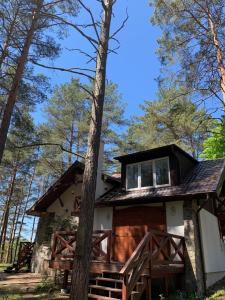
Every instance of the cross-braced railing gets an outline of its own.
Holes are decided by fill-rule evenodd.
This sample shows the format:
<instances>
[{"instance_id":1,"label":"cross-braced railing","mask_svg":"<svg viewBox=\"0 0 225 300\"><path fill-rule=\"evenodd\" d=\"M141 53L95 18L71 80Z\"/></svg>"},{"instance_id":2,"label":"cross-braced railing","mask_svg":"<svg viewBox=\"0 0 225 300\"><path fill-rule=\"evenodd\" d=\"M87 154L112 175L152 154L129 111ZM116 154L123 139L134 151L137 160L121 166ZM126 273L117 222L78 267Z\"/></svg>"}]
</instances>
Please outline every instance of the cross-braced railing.
<instances>
[{"instance_id":1,"label":"cross-braced railing","mask_svg":"<svg viewBox=\"0 0 225 300\"><path fill-rule=\"evenodd\" d=\"M53 235L51 253L51 260L64 260L73 259L75 253L77 236L77 232L61 231L56 231ZM91 260L99 260L103 261L110 262L111 258L111 253L112 231L110 230L97 230L93 232L92 239L92 245Z\"/></svg>"},{"instance_id":2,"label":"cross-braced railing","mask_svg":"<svg viewBox=\"0 0 225 300\"><path fill-rule=\"evenodd\" d=\"M120 272L120 274L123 279L122 300L128 300L135 286L140 279L142 274L146 269L151 277L151 272L154 266L161 265L167 265L171 266L178 265L184 265L184 261L185 243L184 238L180 236L154 230L150 230L144 237L135 250Z\"/></svg>"}]
</instances>

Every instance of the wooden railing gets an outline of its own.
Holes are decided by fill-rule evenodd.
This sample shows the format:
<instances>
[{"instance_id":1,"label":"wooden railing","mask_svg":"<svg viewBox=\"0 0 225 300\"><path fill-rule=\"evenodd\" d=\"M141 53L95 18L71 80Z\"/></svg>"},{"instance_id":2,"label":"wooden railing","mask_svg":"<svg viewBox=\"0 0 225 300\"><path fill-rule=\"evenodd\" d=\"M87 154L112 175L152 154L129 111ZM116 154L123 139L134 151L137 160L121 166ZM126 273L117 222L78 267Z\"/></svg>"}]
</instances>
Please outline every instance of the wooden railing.
<instances>
[{"instance_id":1,"label":"wooden railing","mask_svg":"<svg viewBox=\"0 0 225 300\"><path fill-rule=\"evenodd\" d=\"M69 232L70 231L56 231L53 235L52 241L51 254L51 260L60 259L69 259L74 257L76 241L77 233L73 231Z\"/></svg>"},{"instance_id":2,"label":"wooden railing","mask_svg":"<svg viewBox=\"0 0 225 300\"><path fill-rule=\"evenodd\" d=\"M58 231L53 234L51 253L51 260L64 260L73 259L76 247L77 232L62 231ZM99 260L103 261L110 262L111 258L112 230L97 230L93 232L92 239L92 245L91 260Z\"/></svg>"},{"instance_id":3,"label":"wooden railing","mask_svg":"<svg viewBox=\"0 0 225 300\"><path fill-rule=\"evenodd\" d=\"M110 230L97 230L93 232L92 239L92 249L91 258L94 260L101 260L110 263L111 259L112 238L112 231Z\"/></svg>"},{"instance_id":4,"label":"wooden railing","mask_svg":"<svg viewBox=\"0 0 225 300\"><path fill-rule=\"evenodd\" d=\"M146 234L120 272L123 279L122 296L122 300L128 300L135 286L140 279L144 272L148 272L148 276L151 277L152 267L159 265L175 265L180 264L184 265L184 257L185 245L184 238L180 236L166 233L154 230L151 230Z\"/></svg>"}]
</instances>

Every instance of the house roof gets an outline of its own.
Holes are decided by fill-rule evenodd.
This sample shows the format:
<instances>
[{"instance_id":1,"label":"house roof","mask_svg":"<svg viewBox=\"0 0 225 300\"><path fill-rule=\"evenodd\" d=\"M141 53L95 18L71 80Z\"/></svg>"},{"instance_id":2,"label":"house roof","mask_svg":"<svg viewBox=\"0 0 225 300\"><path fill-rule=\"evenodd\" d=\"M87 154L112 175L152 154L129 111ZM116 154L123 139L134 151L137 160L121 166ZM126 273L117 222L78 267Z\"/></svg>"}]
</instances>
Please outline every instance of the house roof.
<instances>
[{"instance_id":1,"label":"house roof","mask_svg":"<svg viewBox=\"0 0 225 300\"><path fill-rule=\"evenodd\" d=\"M133 153L120 156L113 158L121 162L128 162L132 160L139 159L139 158L143 159L157 153L163 152L167 153L175 151L177 151L179 152L190 160L196 163L197 162L199 162L189 154L186 152L181 148L175 144L171 144L167 145L159 147Z\"/></svg>"},{"instance_id":2,"label":"house roof","mask_svg":"<svg viewBox=\"0 0 225 300\"><path fill-rule=\"evenodd\" d=\"M193 197L198 197L209 194L218 193L218 192L225 177L225 157L224 159L210 160L198 162L193 168L186 176L183 182L179 185L166 187L156 188L151 188L132 191L124 191L118 188L115 188L107 193L103 196L98 199L96 204L100 206L111 205L118 205L131 203L135 203L136 199L140 204L140 199L147 202L150 200L151 202L168 199L172 199L188 197L195 196Z\"/></svg>"},{"instance_id":3,"label":"house roof","mask_svg":"<svg viewBox=\"0 0 225 300\"><path fill-rule=\"evenodd\" d=\"M59 196L72 184L80 183L79 182L79 178L77 181L75 175L82 175L84 170L84 163L77 161L74 162L60 177L54 184L50 186L50 187L43 196L36 201L31 208L27 210L27 214L33 215L32 214L36 215L38 213L44 212ZM120 181L118 178L104 174L102 174L103 178L103 180L112 184L117 182L117 186Z\"/></svg>"}]
</instances>

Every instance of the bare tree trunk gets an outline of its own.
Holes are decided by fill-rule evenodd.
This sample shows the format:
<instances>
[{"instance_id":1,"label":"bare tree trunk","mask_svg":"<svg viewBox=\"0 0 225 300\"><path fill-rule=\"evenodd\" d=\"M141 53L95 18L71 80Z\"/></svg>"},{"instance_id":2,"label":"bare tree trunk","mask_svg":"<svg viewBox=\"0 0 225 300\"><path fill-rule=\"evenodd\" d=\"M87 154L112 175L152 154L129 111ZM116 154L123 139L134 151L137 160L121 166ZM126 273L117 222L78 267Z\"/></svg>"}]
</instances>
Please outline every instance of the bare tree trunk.
<instances>
[{"instance_id":1,"label":"bare tree trunk","mask_svg":"<svg viewBox=\"0 0 225 300\"><path fill-rule=\"evenodd\" d=\"M5 243L6 236L8 224L9 214L10 206L13 193L14 189L14 187L17 171L17 162L16 164L13 171L12 178L10 183L9 192L8 198L5 205L3 218L1 231L0 236L0 245L1 253L0 260L2 261L4 255Z\"/></svg>"},{"instance_id":2,"label":"bare tree trunk","mask_svg":"<svg viewBox=\"0 0 225 300\"><path fill-rule=\"evenodd\" d=\"M224 108L225 106L225 67L223 61L223 53L218 36L215 24L212 17L211 13L208 10L208 17L210 29L213 37L213 43L216 49L216 55L217 59L218 69L219 72L221 77L220 84L223 97Z\"/></svg>"},{"instance_id":3,"label":"bare tree trunk","mask_svg":"<svg viewBox=\"0 0 225 300\"><path fill-rule=\"evenodd\" d=\"M14 234L16 226L16 222L18 211L18 205L19 207L18 203L15 208L15 212L14 212L12 221L10 233L9 237L8 246L6 257L6 259L5 259L7 263L11 263L12 261L12 252L14 241Z\"/></svg>"},{"instance_id":4,"label":"bare tree trunk","mask_svg":"<svg viewBox=\"0 0 225 300\"><path fill-rule=\"evenodd\" d=\"M30 242L33 242L35 230L36 217L34 217L33 220L33 222L31 234Z\"/></svg>"},{"instance_id":5,"label":"bare tree trunk","mask_svg":"<svg viewBox=\"0 0 225 300\"><path fill-rule=\"evenodd\" d=\"M68 160L70 166L72 163L73 154L72 156L73 149L73 145L74 129L74 120L72 120L71 129L70 135L69 148L70 153L68 155Z\"/></svg>"},{"instance_id":6,"label":"bare tree trunk","mask_svg":"<svg viewBox=\"0 0 225 300\"><path fill-rule=\"evenodd\" d=\"M11 89L10 89L6 105L4 111L1 124L0 131L0 163L1 163L5 146L6 141L12 115L17 96L19 88L20 83L22 78L29 51L32 41L34 33L36 29L37 24L39 17L40 10L43 2L43 0L38 0L37 4L37 8L33 11L32 16L32 22L29 30L28 31L26 39L22 49L21 56L19 57L17 66L12 83Z\"/></svg>"},{"instance_id":7,"label":"bare tree trunk","mask_svg":"<svg viewBox=\"0 0 225 300\"><path fill-rule=\"evenodd\" d=\"M15 225L13 236L13 239L15 243L15 239L18 225L20 216L22 211L22 209L23 197L24 193L22 188L21 196L21 200L19 206L19 208L16 220ZM13 259L12 260L14 265L16 258L16 250L14 250L14 252L12 248L12 254ZM16 249L16 244L15 247ZM17 240L16 241L17 243Z\"/></svg>"},{"instance_id":8,"label":"bare tree trunk","mask_svg":"<svg viewBox=\"0 0 225 300\"><path fill-rule=\"evenodd\" d=\"M86 300L88 295L88 287L90 262L93 222L97 175L98 159L100 143L103 111L105 92L106 68L107 57L108 49L109 35L111 20L113 0L104 0L103 3L104 10L101 27L101 35L97 54L96 71L93 94L93 100L91 118L88 140L88 146L85 164L85 168L83 178L81 207L78 230L77 237L77 242L72 276L70 300Z\"/></svg>"},{"instance_id":9,"label":"bare tree trunk","mask_svg":"<svg viewBox=\"0 0 225 300\"><path fill-rule=\"evenodd\" d=\"M32 186L35 174L36 168L36 166L33 171L33 172L30 182L27 196L26 201L24 205L24 208L22 216L20 225L19 229L16 243L15 248L15 255L16 255L20 239L22 230L23 228L24 219L26 214L26 212L30 198Z\"/></svg>"}]
</instances>

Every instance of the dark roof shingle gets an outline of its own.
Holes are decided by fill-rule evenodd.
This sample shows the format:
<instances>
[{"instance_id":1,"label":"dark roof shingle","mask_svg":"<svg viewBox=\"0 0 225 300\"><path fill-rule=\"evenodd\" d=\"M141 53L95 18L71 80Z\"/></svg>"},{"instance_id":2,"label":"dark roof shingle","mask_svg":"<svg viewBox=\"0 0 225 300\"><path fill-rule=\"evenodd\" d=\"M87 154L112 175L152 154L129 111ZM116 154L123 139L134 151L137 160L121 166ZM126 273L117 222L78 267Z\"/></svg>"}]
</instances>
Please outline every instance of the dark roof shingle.
<instances>
[{"instance_id":1,"label":"dark roof shingle","mask_svg":"<svg viewBox=\"0 0 225 300\"><path fill-rule=\"evenodd\" d=\"M111 204L125 201L124 202L132 200L141 199L154 199L167 197L186 196L201 194L216 193L222 176L224 175L225 169L225 158L223 159L211 160L199 162L187 175L184 180L180 185L174 186L170 186L158 188L151 188L132 191L123 191L119 188L115 188L107 193L102 197L99 198L96 203L98 205Z\"/></svg>"}]
</instances>

